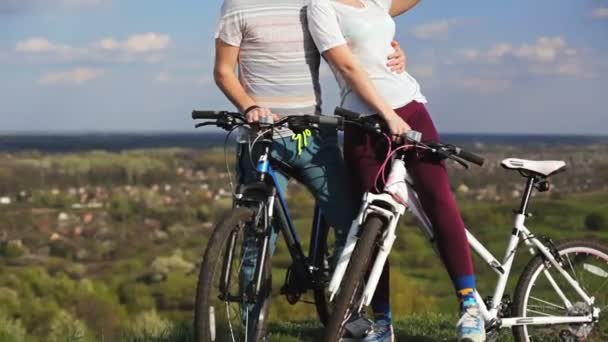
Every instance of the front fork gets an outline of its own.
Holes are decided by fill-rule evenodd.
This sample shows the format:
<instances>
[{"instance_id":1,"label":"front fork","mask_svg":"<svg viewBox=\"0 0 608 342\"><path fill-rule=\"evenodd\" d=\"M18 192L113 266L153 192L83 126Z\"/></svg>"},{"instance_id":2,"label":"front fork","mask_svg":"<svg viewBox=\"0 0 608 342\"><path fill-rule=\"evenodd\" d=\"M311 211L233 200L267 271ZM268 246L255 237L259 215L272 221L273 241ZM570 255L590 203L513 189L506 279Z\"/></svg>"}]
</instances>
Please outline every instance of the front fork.
<instances>
[{"instance_id":1,"label":"front fork","mask_svg":"<svg viewBox=\"0 0 608 342\"><path fill-rule=\"evenodd\" d=\"M272 234L272 228L271 224L273 215L274 196L269 196L266 201L265 206L261 203L262 208L257 208L259 220L255 220L252 227L244 227L252 230L248 233L253 235L255 246L257 250L255 268L252 281L252 286L246 286L242 291L243 298L239 299L232 297L229 292L231 287L233 262L236 252L238 248L247 248L244 246L237 245L237 231L233 231L229 239L229 244L227 249L224 254L222 272L220 283L220 291L225 300L232 300L236 299L239 301L243 300L248 303L254 304L261 290L264 277L266 260L270 246L270 241ZM236 195L237 200L242 200L243 196ZM259 229L260 225L264 229ZM259 241L258 237L263 237Z\"/></svg>"},{"instance_id":2,"label":"front fork","mask_svg":"<svg viewBox=\"0 0 608 342\"><path fill-rule=\"evenodd\" d=\"M252 294L252 298L257 298L260 293L262 287L262 283L264 280L264 276L266 264L266 258L268 258L268 251L272 234L272 229L273 229L271 224L273 216L273 210L274 206L275 196L269 196L267 200L265 220L264 224L263 239L261 243L261 247L258 248L258 252L255 273L255 287Z\"/></svg>"},{"instance_id":3,"label":"front fork","mask_svg":"<svg viewBox=\"0 0 608 342\"><path fill-rule=\"evenodd\" d=\"M404 214L405 210L405 206L395 201L391 195L386 193L378 194L366 193L363 199L363 203L358 215L353 222L349 231L344 248L340 256L328 288L331 301L338 292L343 278L360 235L360 228L370 214L379 215L386 219L387 225L383 231L382 238L379 246L379 250L366 283L359 309L364 306L370 303L378 283L381 274L393 244L396 238L395 232L400 216Z\"/></svg>"}]
</instances>

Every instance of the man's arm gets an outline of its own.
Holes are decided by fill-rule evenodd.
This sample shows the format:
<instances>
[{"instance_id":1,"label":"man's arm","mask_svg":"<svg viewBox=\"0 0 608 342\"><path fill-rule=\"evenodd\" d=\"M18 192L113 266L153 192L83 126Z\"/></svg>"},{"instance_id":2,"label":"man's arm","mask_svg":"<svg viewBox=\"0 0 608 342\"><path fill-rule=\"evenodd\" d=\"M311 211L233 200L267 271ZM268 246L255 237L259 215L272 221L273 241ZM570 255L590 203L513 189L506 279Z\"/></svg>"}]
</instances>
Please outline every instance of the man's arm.
<instances>
[{"instance_id":1,"label":"man's arm","mask_svg":"<svg viewBox=\"0 0 608 342\"><path fill-rule=\"evenodd\" d=\"M214 72L214 78L216 83L225 95L237 108L240 112L244 112L249 108L256 105L254 99L249 96L241 84L237 76L236 70L240 48L235 46L229 45L218 38L216 41L216 49ZM271 115L270 109L262 108L257 108L247 113L247 118L250 122L254 121L258 121L261 116Z\"/></svg>"},{"instance_id":2,"label":"man's arm","mask_svg":"<svg viewBox=\"0 0 608 342\"><path fill-rule=\"evenodd\" d=\"M242 112L251 106L255 105L255 101L246 93L239 81L236 72L236 68L240 49L241 48L224 43L221 39L216 39L215 54L214 78L217 85L231 102L236 106L238 110Z\"/></svg>"},{"instance_id":3,"label":"man's arm","mask_svg":"<svg viewBox=\"0 0 608 342\"><path fill-rule=\"evenodd\" d=\"M408 11L417 5L420 1L421 0L392 0L391 7L389 11L389 14L394 17L402 14Z\"/></svg>"}]
</instances>

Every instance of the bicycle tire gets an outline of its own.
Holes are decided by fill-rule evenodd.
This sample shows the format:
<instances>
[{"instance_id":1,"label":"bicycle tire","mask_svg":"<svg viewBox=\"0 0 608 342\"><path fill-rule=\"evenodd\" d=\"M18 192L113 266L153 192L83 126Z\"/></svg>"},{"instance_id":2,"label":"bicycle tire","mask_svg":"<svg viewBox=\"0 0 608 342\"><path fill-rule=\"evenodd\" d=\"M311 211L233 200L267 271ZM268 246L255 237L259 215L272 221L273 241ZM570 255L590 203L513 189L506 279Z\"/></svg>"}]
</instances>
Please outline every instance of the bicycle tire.
<instances>
[{"instance_id":1,"label":"bicycle tire","mask_svg":"<svg viewBox=\"0 0 608 342\"><path fill-rule=\"evenodd\" d=\"M222 268L217 268L217 261L221 262L228 245L232 233L244 232L246 222L254 218L254 209L243 207L237 207L227 214L214 230L206 248L199 274L196 294L194 318L194 342L208 342L230 340L225 336L217 335L215 311L212 294L214 289L218 291L219 284L214 284L215 275L221 274ZM263 287L258 298L263 303L257 302L261 309L257 320L248 323L241 333L249 335L237 340L258 341L264 341L268 322L268 312L270 300L271 272L270 257L267 257L264 269Z\"/></svg>"},{"instance_id":2,"label":"bicycle tire","mask_svg":"<svg viewBox=\"0 0 608 342\"><path fill-rule=\"evenodd\" d=\"M545 258L541 255L537 255L528 263L519 279L514 293L513 304L513 315L517 317L526 317L527 312L532 309L527 308L531 298L534 302L531 305L540 300L531 295L532 288L542 291L542 280L539 286L538 279L541 273L544 269L551 270L553 266L546 267ZM555 248L561 256L567 260L564 263L564 269L570 273L569 267L574 274L574 278L580 277L575 270L571 259L573 259L576 266L579 261L573 257L581 258L585 256L580 256L581 253L591 253L588 255L602 258L602 262L606 262L605 270L608 269L608 247L596 241L588 240L570 240L555 244ZM516 342L536 341L537 339L529 334L527 326L522 325L512 327L513 336ZM599 339L583 339L586 341L605 341L608 337L608 331L606 331L606 325L603 327L597 326L597 330L591 330L591 333L600 333ZM561 341L559 334L550 335L539 339L543 341L552 340ZM568 327L576 327L576 325L560 325L569 331L573 331ZM547 305L548 310L558 310ZM544 296L541 300L549 301ZM572 258L570 258L571 253L575 253ZM544 327L546 326L536 326L533 328ZM535 307L535 311L542 310ZM567 315L567 312L559 315ZM555 329L558 326L550 326ZM608 274L603 274L605 278ZM557 282L561 279L557 277ZM605 301L607 296L603 296ZM595 329L592 324L591 328Z\"/></svg>"},{"instance_id":3,"label":"bicycle tire","mask_svg":"<svg viewBox=\"0 0 608 342\"><path fill-rule=\"evenodd\" d=\"M374 214L370 214L362 226L359 240L351 256L351 260L348 265L333 307L333 311L325 328L323 339L324 342L332 342L339 341L345 333L345 325L352 312L353 306L357 303L364 288L363 284L371 262L376 250L375 246L380 235L384 222L382 218Z\"/></svg>"}]
</instances>

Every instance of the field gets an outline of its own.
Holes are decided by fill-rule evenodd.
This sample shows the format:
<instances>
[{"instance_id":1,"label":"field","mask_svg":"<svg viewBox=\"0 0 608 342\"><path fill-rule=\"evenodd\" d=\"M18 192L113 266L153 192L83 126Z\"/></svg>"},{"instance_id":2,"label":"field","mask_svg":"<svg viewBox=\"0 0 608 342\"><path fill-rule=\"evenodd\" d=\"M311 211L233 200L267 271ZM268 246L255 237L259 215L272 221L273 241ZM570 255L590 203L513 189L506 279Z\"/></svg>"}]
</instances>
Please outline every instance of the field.
<instances>
[{"instance_id":1,"label":"field","mask_svg":"<svg viewBox=\"0 0 608 342\"><path fill-rule=\"evenodd\" d=\"M231 206L230 189L223 151L219 149L184 149L165 148L116 152L90 151L65 153L17 152L0 154L0 341L76 340L89 341L190 340L194 292L200 257L215 223ZM521 176L498 168L498 160L514 155L531 158L565 159L571 167L567 173L556 176L553 190L534 197L531 208L534 216L527 224L538 235L548 235L554 239L587 238L608 242L608 150L604 144L586 145L552 145L539 147L498 145L476 145L471 147L489 158L487 167L465 171L451 164L452 185L469 229L501 259L512 225L512 209L516 207L523 185ZM410 219L405 218L399 227L397 240L391 256L392 307L398 321L398 340L435 341L451 337L455 320L456 303L450 281L440 262ZM272 341L312 341L319 332L312 306L299 303L293 307L275 292L271 314ZM288 192L288 202L305 249L314 201L304 188L292 182ZM281 241L273 259L273 289L279 290L290 262L285 246ZM494 273L476 260L480 291L486 295L493 291ZM528 260L525 249L520 249L520 257L514 266L518 274ZM287 323L279 317L290 317Z\"/></svg>"}]
</instances>

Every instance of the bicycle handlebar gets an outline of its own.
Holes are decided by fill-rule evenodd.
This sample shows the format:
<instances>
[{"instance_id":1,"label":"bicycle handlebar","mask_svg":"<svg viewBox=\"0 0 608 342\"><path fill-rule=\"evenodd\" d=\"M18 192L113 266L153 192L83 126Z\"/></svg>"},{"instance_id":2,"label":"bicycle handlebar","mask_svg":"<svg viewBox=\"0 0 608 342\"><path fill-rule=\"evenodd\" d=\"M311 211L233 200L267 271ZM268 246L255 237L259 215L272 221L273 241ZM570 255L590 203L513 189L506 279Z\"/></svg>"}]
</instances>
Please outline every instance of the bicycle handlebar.
<instances>
[{"instance_id":1,"label":"bicycle handlebar","mask_svg":"<svg viewBox=\"0 0 608 342\"><path fill-rule=\"evenodd\" d=\"M272 127L281 126L286 126L293 130L309 128L319 128L319 126L325 126L334 127L340 130L343 129L344 123L352 123L357 124L369 131L379 133L387 130L386 124L380 120L372 120L357 113L343 108L337 107L335 110L335 116L309 115L301 115L287 116L282 118L276 122L265 123L263 122L255 123L255 125ZM437 143L421 143L422 133L412 130L402 136L403 140L416 144L426 145L436 153L446 158L451 158L463 164L463 160L481 166L486 162L484 158L478 155L464 150L453 145ZM246 124L246 119L241 113L225 111L194 110L191 117L196 120L215 120L215 122L207 122L198 124L196 127L208 125L214 125L229 130L238 125Z\"/></svg>"},{"instance_id":2,"label":"bicycle handlebar","mask_svg":"<svg viewBox=\"0 0 608 342\"><path fill-rule=\"evenodd\" d=\"M319 126L329 126L339 129L343 128L344 119L340 117L334 117L318 115L298 115L286 116L273 123L271 117L269 122L262 121L254 123L247 123L245 118L242 114L237 112L221 111L192 110L192 118L195 120L213 120L216 122L205 122L197 124L196 127L200 127L208 125L215 125L228 130L238 125L242 125L246 124L254 126L265 127L271 127L286 126L293 130L309 128L319 128Z\"/></svg>"},{"instance_id":3,"label":"bicycle handlebar","mask_svg":"<svg viewBox=\"0 0 608 342\"><path fill-rule=\"evenodd\" d=\"M438 143L422 143L430 148L435 152L446 158L453 159L462 164L463 164L463 160L470 162L479 166L483 166L485 159L479 155L466 151L459 147L453 145ZM383 121L377 120L376 121L367 119L360 114L340 107L335 108L335 114L344 118L346 122L353 122L358 124L368 131L373 131L378 133L387 130L387 126ZM411 130L402 137L407 141L420 144L422 135L421 133L413 130Z\"/></svg>"},{"instance_id":4,"label":"bicycle handlebar","mask_svg":"<svg viewBox=\"0 0 608 342\"><path fill-rule=\"evenodd\" d=\"M471 152L466 151L461 149L461 148L456 147L455 155L465 160L475 164L479 166L483 166L485 162L485 158Z\"/></svg>"},{"instance_id":5,"label":"bicycle handlebar","mask_svg":"<svg viewBox=\"0 0 608 342\"><path fill-rule=\"evenodd\" d=\"M221 116L230 114L228 113L230 112L222 111L206 111L193 110L192 113L192 119L196 120L199 119L216 119ZM236 113L230 113L233 114L238 114Z\"/></svg>"}]
</instances>

